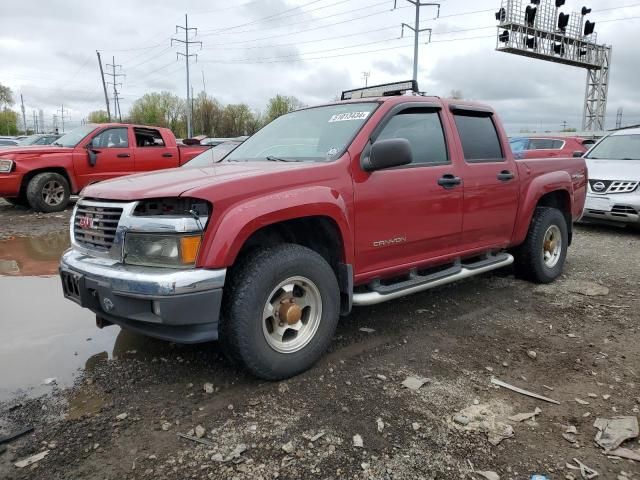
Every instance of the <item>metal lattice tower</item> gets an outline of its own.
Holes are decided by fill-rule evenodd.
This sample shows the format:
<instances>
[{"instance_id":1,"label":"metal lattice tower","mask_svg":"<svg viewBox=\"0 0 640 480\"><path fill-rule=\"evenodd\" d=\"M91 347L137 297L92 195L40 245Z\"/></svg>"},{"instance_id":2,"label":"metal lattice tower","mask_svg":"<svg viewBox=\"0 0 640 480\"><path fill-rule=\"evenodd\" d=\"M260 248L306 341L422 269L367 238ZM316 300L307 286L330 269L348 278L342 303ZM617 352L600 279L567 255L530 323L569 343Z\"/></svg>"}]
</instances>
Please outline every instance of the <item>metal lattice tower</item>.
<instances>
[{"instance_id":1,"label":"metal lattice tower","mask_svg":"<svg viewBox=\"0 0 640 480\"><path fill-rule=\"evenodd\" d=\"M541 0L536 4L521 0L503 0L500 10L495 15L499 23L498 27L496 51L500 51L586 69L587 75L582 127L584 131L604 131L612 51L611 46L597 43L597 34L586 30L585 16L590 10L565 14L556 5L563 2L552 0ZM561 16L564 16L566 24L561 26L559 22Z\"/></svg>"}]
</instances>

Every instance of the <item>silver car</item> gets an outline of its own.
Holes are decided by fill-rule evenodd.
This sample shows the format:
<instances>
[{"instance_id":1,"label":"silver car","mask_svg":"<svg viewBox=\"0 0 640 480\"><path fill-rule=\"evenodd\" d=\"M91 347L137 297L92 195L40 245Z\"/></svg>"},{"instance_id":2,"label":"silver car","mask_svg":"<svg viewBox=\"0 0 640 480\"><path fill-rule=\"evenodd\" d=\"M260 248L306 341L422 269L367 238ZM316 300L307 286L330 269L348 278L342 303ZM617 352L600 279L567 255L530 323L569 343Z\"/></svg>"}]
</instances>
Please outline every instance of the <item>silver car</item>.
<instances>
[{"instance_id":1,"label":"silver car","mask_svg":"<svg viewBox=\"0 0 640 480\"><path fill-rule=\"evenodd\" d=\"M584 213L584 220L597 220L608 223L631 224L640 228L640 128L616 131L601 140L584 155L589 173L589 183Z\"/></svg>"}]
</instances>

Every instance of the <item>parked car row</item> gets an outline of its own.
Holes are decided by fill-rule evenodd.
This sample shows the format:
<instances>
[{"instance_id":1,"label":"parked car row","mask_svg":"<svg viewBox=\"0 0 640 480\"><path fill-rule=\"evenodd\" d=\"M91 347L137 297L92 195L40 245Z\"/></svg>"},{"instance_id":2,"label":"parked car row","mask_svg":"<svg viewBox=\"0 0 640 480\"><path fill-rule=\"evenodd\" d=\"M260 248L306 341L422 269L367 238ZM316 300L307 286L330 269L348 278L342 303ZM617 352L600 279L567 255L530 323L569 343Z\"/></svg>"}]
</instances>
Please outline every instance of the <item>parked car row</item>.
<instances>
[{"instance_id":1,"label":"parked car row","mask_svg":"<svg viewBox=\"0 0 640 480\"><path fill-rule=\"evenodd\" d=\"M34 134L29 136L7 137L0 137L0 147L5 146L18 146L41 145L47 145L51 144L63 135L56 134Z\"/></svg>"}]
</instances>

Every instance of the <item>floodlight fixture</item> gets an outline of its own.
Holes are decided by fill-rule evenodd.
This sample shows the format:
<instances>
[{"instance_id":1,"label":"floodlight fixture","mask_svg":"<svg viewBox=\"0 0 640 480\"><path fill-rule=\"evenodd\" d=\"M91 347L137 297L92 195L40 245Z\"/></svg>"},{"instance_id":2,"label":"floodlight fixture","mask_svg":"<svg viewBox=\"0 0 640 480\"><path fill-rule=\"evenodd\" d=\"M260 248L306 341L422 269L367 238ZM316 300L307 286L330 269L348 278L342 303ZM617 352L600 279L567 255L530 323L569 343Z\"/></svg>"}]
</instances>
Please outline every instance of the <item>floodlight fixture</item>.
<instances>
[{"instance_id":1,"label":"floodlight fixture","mask_svg":"<svg viewBox=\"0 0 640 480\"><path fill-rule=\"evenodd\" d=\"M532 49L536 49L537 47L537 42L535 37L527 37L526 42L525 41L527 48Z\"/></svg>"},{"instance_id":2,"label":"floodlight fixture","mask_svg":"<svg viewBox=\"0 0 640 480\"><path fill-rule=\"evenodd\" d=\"M502 23L503 22L506 20L506 12L505 8L501 8L495 15L496 20Z\"/></svg>"},{"instance_id":3,"label":"floodlight fixture","mask_svg":"<svg viewBox=\"0 0 640 480\"><path fill-rule=\"evenodd\" d=\"M570 18L570 14L568 14L560 13L558 19L558 29L564 33L566 30L569 23Z\"/></svg>"},{"instance_id":4,"label":"floodlight fixture","mask_svg":"<svg viewBox=\"0 0 640 480\"><path fill-rule=\"evenodd\" d=\"M509 40L510 36L509 31L505 30L498 36L499 41L503 43L507 43Z\"/></svg>"},{"instance_id":5,"label":"floodlight fixture","mask_svg":"<svg viewBox=\"0 0 640 480\"><path fill-rule=\"evenodd\" d=\"M588 36L594 33L596 23L587 20L585 23L584 28L584 36Z\"/></svg>"},{"instance_id":6,"label":"floodlight fixture","mask_svg":"<svg viewBox=\"0 0 640 480\"><path fill-rule=\"evenodd\" d=\"M565 5L566 1L567 0L556 0L555 2L556 8L559 8Z\"/></svg>"},{"instance_id":7,"label":"floodlight fixture","mask_svg":"<svg viewBox=\"0 0 640 480\"><path fill-rule=\"evenodd\" d=\"M535 5L540 5L540 0L530 0L530 4L531 3Z\"/></svg>"},{"instance_id":8,"label":"floodlight fixture","mask_svg":"<svg viewBox=\"0 0 640 480\"><path fill-rule=\"evenodd\" d=\"M586 16L588 14L592 12L592 9L585 6L583 6L581 10L581 12L582 16Z\"/></svg>"},{"instance_id":9,"label":"floodlight fixture","mask_svg":"<svg viewBox=\"0 0 640 480\"><path fill-rule=\"evenodd\" d=\"M525 21L529 27L533 27L534 25L535 20L537 12L537 8L530 6L530 5L526 7L525 12Z\"/></svg>"},{"instance_id":10,"label":"floodlight fixture","mask_svg":"<svg viewBox=\"0 0 640 480\"><path fill-rule=\"evenodd\" d=\"M553 45L553 49L555 54L563 56L565 53L565 49L564 44L560 43L559 44L555 44Z\"/></svg>"}]
</instances>

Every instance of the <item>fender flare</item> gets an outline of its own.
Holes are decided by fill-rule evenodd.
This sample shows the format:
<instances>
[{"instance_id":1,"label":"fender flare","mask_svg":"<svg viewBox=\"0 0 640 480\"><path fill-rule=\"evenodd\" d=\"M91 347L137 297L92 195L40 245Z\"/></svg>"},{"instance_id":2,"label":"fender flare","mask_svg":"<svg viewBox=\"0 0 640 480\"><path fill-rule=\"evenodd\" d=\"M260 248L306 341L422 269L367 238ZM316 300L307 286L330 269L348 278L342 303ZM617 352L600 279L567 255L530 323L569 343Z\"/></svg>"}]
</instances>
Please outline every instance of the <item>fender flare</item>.
<instances>
[{"instance_id":1,"label":"fender flare","mask_svg":"<svg viewBox=\"0 0 640 480\"><path fill-rule=\"evenodd\" d=\"M347 215L348 207L347 202L337 191L326 186L311 186L282 191L250 199L234 205L220 213L220 217L216 218L216 204L213 209L213 224L207 230L203 244L207 247L201 258L202 265L208 268L224 268L232 265L245 242L257 231L267 226L289 220L312 217L326 217L334 222L342 238L343 249L342 256L344 263L353 264L353 255L352 228Z\"/></svg>"},{"instance_id":2,"label":"fender flare","mask_svg":"<svg viewBox=\"0 0 640 480\"><path fill-rule=\"evenodd\" d=\"M569 215L571 215L571 206L574 200L573 188L573 184L569 173L565 171L554 171L539 176L535 178L527 185L526 190L521 198L523 198L516 222L516 226L512 240L512 245L519 245L525 240L536 208L541 198L550 193L557 192L565 192L569 197L569 205L567 205Z\"/></svg>"}]
</instances>

